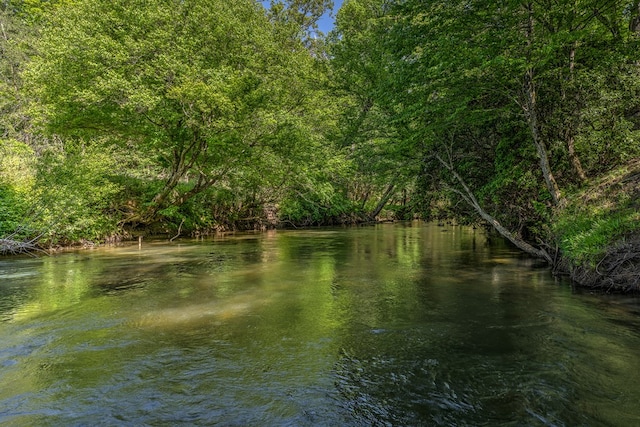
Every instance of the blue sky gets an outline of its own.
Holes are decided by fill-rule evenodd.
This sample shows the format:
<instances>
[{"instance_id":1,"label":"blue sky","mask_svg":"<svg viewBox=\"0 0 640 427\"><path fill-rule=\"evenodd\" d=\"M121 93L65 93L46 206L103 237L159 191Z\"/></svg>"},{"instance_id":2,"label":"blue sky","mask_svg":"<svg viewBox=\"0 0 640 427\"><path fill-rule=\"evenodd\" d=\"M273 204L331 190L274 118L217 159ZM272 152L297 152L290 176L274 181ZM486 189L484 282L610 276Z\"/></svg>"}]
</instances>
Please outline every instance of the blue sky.
<instances>
[{"instance_id":1,"label":"blue sky","mask_svg":"<svg viewBox=\"0 0 640 427\"><path fill-rule=\"evenodd\" d=\"M334 22L334 18L330 17L327 12L319 21L319 27L322 32L326 34L333 28ZM337 12L342 4L344 0L334 0L334 11L333 13L334 17ZM269 0L263 0L262 3L265 7L269 8Z\"/></svg>"},{"instance_id":2,"label":"blue sky","mask_svg":"<svg viewBox=\"0 0 640 427\"><path fill-rule=\"evenodd\" d=\"M334 22L334 18L329 17L327 13L320 19L319 24L320 30L326 34L333 28ZM337 12L342 4L343 0L334 0L334 14L333 12L334 17Z\"/></svg>"}]
</instances>

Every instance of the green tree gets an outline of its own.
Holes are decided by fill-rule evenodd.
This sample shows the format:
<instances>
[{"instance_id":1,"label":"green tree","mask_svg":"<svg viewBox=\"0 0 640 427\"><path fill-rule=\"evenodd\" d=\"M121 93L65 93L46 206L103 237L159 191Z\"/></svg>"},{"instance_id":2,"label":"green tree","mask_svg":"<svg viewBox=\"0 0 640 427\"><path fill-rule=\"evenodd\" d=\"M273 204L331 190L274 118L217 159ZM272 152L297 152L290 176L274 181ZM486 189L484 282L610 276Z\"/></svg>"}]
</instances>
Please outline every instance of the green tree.
<instances>
[{"instance_id":1,"label":"green tree","mask_svg":"<svg viewBox=\"0 0 640 427\"><path fill-rule=\"evenodd\" d=\"M388 89L392 87L394 75L393 70L395 58L388 49L388 32L391 22L386 2L379 0L352 0L345 3L337 15L336 28L329 37L330 47L332 87L341 104L341 132L336 137L352 164L353 176L349 185L350 197L359 203L370 219L375 218L392 199L411 185L418 162L406 140L406 126L395 119L398 111L389 100Z\"/></svg>"},{"instance_id":2,"label":"green tree","mask_svg":"<svg viewBox=\"0 0 640 427\"><path fill-rule=\"evenodd\" d=\"M633 102L624 95L632 81L624 76L638 74L633 59L634 35L629 33L625 20L630 19L628 5L623 2L488 2L483 0L452 2L409 0L390 3L391 16L386 49L393 57L385 93L389 94L388 103L394 105L396 127L401 123L413 141L414 154L423 158L424 167L421 173L444 185L442 190L460 198L515 244L533 254L551 260L546 251L531 245L525 240L549 238L540 227L549 218L551 206L560 204L563 197L561 187L573 181L571 177L582 169L580 157L589 158L589 151L584 143L592 125L603 121L588 116L596 112L611 111L614 103L620 111L615 123L605 124L605 129L628 140L615 150L620 155L637 147L637 136L618 131L624 122L629 129ZM597 93L610 95L611 105L607 106L587 89L585 76L601 81ZM614 77L604 74L605 65L618 61Z\"/></svg>"},{"instance_id":3,"label":"green tree","mask_svg":"<svg viewBox=\"0 0 640 427\"><path fill-rule=\"evenodd\" d=\"M29 44L32 30L14 14L6 11L0 11L0 137L5 138L16 138L22 140L26 140L30 137L27 135L30 124L29 118L25 111L25 98L22 92L22 81L20 74L28 59L30 51Z\"/></svg>"},{"instance_id":4,"label":"green tree","mask_svg":"<svg viewBox=\"0 0 640 427\"><path fill-rule=\"evenodd\" d=\"M129 218L129 222L150 223L162 209L181 205L206 190L270 157L292 156L301 151L304 141L290 137L299 123L304 96L301 85L311 66L308 51L293 48L290 40L283 40L266 17L260 5L250 0L123 1L86 0L59 9L50 19L37 46L38 53L26 75L30 88L39 101L37 112L48 132L70 140L99 138L139 157L151 159L157 177L162 177L162 184L139 211Z\"/></svg>"},{"instance_id":5,"label":"green tree","mask_svg":"<svg viewBox=\"0 0 640 427\"><path fill-rule=\"evenodd\" d=\"M310 38L321 33L318 26L319 19L326 13L332 11L334 3L332 0L271 0L269 12L270 18L279 22L291 24L299 31L298 35L302 38Z\"/></svg>"}]
</instances>

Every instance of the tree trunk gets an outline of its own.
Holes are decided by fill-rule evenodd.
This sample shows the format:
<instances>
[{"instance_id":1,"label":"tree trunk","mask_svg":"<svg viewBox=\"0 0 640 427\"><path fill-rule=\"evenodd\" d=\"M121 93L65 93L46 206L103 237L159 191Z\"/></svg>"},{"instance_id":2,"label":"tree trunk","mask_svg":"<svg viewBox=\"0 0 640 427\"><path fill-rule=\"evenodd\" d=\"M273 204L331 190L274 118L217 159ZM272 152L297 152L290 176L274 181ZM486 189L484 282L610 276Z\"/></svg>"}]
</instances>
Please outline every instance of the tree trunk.
<instances>
[{"instance_id":1,"label":"tree trunk","mask_svg":"<svg viewBox=\"0 0 640 427\"><path fill-rule=\"evenodd\" d=\"M587 178L579 158L575 149L574 128L572 120L567 126L566 133L566 139L569 158L578 177L581 182L585 182ZM571 47L569 58L570 60L569 64L570 82L573 82L574 78L575 58L577 46L577 42L574 42ZM566 98L565 93L562 98Z\"/></svg>"},{"instance_id":2,"label":"tree trunk","mask_svg":"<svg viewBox=\"0 0 640 427\"><path fill-rule=\"evenodd\" d=\"M535 86L533 82L532 70L527 70L525 89L526 93L525 112L530 129L532 137L540 162L540 168L544 178L547 188L551 195L552 199L554 205L559 205L561 198L561 194L557 183L550 167L548 155L545 145L541 138L537 113Z\"/></svg>"},{"instance_id":3,"label":"tree trunk","mask_svg":"<svg viewBox=\"0 0 640 427\"><path fill-rule=\"evenodd\" d=\"M183 203L179 200L171 200L171 196L180 182L186 177L189 172L195 165L199 155L206 150L206 142L195 136L192 141L187 144L176 147L173 152L173 161L170 174L162 190L156 194L144 212L136 219L142 223L147 223L151 222L156 218L158 211L166 207L168 203L176 202ZM190 193L189 197L193 196ZM199 178L199 184L201 185Z\"/></svg>"},{"instance_id":4,"label":"tree trunk","mask_svg":"<svg viewBox=\"0 0 640 427\"><path fill-rule=\"evenodd\" d=\"M552 172L549 161L548 154L540 133L539 121L537 109L537 97L535 81L535 73L533 67L531 67L525 71L524 82L524 101L521 105L524 111L527 121L529 125L532 137L540 162L540 166L547 188L551 195L553 204L558 205L561 199L561 194L558 185ZM526 7L528 18L527 24L525 29L526 33L526 41L529 53L533 51L534 24L533 6L530 2ZM532 59L528 56L527 61L531 63Z\"/></svg>"},{"instance_id":5,"label":"tree trunk","mask_svg":"<svg viewBox=\"0 0 640 427\"><path fill-rule=\"evenodd\" d=\"M554 263L551 255L544 250L533 246L512 233L499 223L499 221L492 216L481 207L475 196L461 176L456 172L451 163L445 161L436 153L435 158L453 175L458 184L463 190L455 190L471 207L501 235L523 251L535 257L544 259L550 264Z\"/></svg>"},{"instance_id":6,"label":"tree trunk","mask_svg":"<svg viewBox=\"0 0 640 427\"><path fill-rule=\"evenodd\" d=\"M584 182L588 179L585 173L575 149L573 130L571 126L567 131L567 142L568 154L573 167L580 181L580 182Z\"/></svg>"},{"instance_id":7,"label":"tree trunk","mask_svg":"<svg viewBox=\"0 0 640 427\"><path fill-rule=\"evenodd\" d=\"M632 6L631 9L632 16L629 23L629 28L632 33L636 33L637 36L640 36L640 1L636 0Z\"/></svg>"},{"instance_id":8,"label":"tree trunk","mask_svg":"<svg viewBox=\"0 0 640 427\"><path fill-rule=\"evenodd\" d=\"M368 216L372 221L378 216L384 207L388 202L395 188L395 183L390 183L387 187L381 199L372 212L371 211Z\"/></svg>"}]
</instances>

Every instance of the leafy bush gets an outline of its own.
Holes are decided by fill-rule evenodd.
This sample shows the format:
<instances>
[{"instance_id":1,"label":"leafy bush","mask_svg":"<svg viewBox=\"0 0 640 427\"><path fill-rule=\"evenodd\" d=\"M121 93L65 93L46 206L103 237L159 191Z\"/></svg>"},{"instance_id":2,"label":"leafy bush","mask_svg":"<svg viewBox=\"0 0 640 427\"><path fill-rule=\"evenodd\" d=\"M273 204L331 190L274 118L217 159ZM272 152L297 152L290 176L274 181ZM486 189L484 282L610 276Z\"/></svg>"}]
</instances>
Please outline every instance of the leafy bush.
<instances>
[{"instance_id":1,"label":"leafy bush","mask_svg":"<svg viewBox=\"0 0 640 427\"><path fill-rule=\"evenodd\" d=\"M13 140L1 140L0 145L0 156L2 160L0 164L0 237L11 235L19 239L31 237L29 215L30 201L35 178L34 160L35 156L32 150L24 144Z\"/></svg>"},{"instance_id":2,"label":"leafy bush","mask_svg":"<svg viewBox=\"0 0 640 427\"><path fill-rule=\"evenodd\" d=\"M109 178L117 169L113 155L104 147L80 144L70 144L64 149L52 149L43 154L38 164L36 187L33 203L35 215L34 220L37 227L41 230L43 243L51 244L68 243L84 240L97 241L117 230L117 216L107 214L113 207L112 202L121 188Z\"/></svg>"},{"instance_id":3,"label":"leafy bush","mask_svg":"<svg viewBox=\"0 0 640 427\"><path fill-rule=\"evenodd\" d=\"M16 233L21 234L24 227L24 220L26 212L26 207L23 198L19 197L12 188L4 184L0 184L0 238Z\"/></svg>"},{"instance_id":4,"label":"leafy bush","mask_svg":"<svg viewBox=\"0 0 640 427\"><path fill-rule=\"evenodd\" d=\"M281 202L279 208L279 212L280 220L297 225L323 225L347 222L349 217L359 211L354 202L350 200L343 194L337 191L334 186L329 183L317 184L313 189L292 193Z\"/></svg>"}]
</instances>

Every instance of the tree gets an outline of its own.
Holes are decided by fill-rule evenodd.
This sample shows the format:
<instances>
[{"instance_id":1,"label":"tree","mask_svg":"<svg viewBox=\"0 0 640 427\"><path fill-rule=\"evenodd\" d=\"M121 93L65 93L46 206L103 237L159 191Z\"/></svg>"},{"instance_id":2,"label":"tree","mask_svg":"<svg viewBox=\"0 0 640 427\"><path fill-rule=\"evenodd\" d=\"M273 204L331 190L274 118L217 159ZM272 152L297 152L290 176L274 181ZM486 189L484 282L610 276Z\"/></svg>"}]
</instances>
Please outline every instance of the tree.
<instances>
[{"instance_id":1,"label":"tree","mask_svg":"<svg viewBox=\"0 0 640 427\"><path fill-rule=\"evenodd\" d=\"M389 11L382 0L351 0L343 5L338 14L335 30L329 35L332 89L341 102L341 132L336 137L354 165L354 176L350 184L351 197L360 202L363 208L367 207L367 217L374 219L396 194L410 186L416 171L417 161L405 139L407 134L404 124L394 120L397 112L389 99L387 91L393 84L393 70L395 60L386 43L390 22Z\"/></svg>"},{"instance_id":2,"label":"tree","mask_svg":"<svg viewBox=\"0 0 640 427\"><path fill-rule=\"evenodd\" d=\"M269 12L271 19L281 22L291 24L299 31L300 38L310 38L315 34L319 34L319 29L317 24L320 18L328 11L333 9L334 2L331 0L271 0Z\"/></svg>"},{"instance_id":3,"label":"tree","mask_svg":"<svg viewBox=\"0 0 640 427\"><path fill-rule=\"evenodd\" d=\"M13 14L5 11L0 11L0 113L0 138L15 138L23 140L28 139L26 132L30 125L28 118L24 111L25 101L22 92L22 80L20 76L22 69L28 60L29 50L30 29L17 17Z\"/></svg>"},{"instance_id":4,"label":"tree","mask_svg":"<svg viewBox=\"0 0 640 427\"><path fill-rule=\"evenodd\" d=\"M635 15L625 2L586 1L532 2L515 0L502 2L474 1L434 1L408 0L389 3L390 15L386 50L391 54L389 82L384 91L389 95L387 105L393 105L395 127L404 126L413 142L414 152L424 160L422 173L445 185L440 190L458 196L507 238L534 255L550 260L546 252L529 244L526 240L548 238L542 229L553 207L562 203L562 186L575 182L571 177L583 170L580 157L589 158L589 150L584 143L594 133L590 126L602 126L618 139L624 135L627 141L616 148L614 158L632 150L637 136L619 130L633 126L631 117L636 108L625 93L631 93L629 75L637 76L633 55L634 38L626 29L625 19ZM607 123L592 113L617 110L614 121ZM598 83L599 98L585 83L587 76ZM603 74L607 63L609 71L617 60L616 73ZM603 109L606 98L616 104Z\"/></svg>"},{"instance_id":5,"label":"tree","mask_svg":"<svg viewBox=\"0 0 640 427\"><path fill-rule=\"evenodd\" d=\"M32 93L40 100L37 111L48 132L65 138L106 141L139 156L150 159L163 182L151 199L145 201L145 207L126 221L148 223L154 220L162 209L182 204L240 170L256 164L257 160L269 158L266 152L285 157L300 152L304 142L293 137L304 96L300 83L311 67L308 52L280 39L258 3L250 0L163 0L139 1L83 0L58 10L50 19L37 46L38 55L25 75Z\"/></svg>"}]
</instances>

